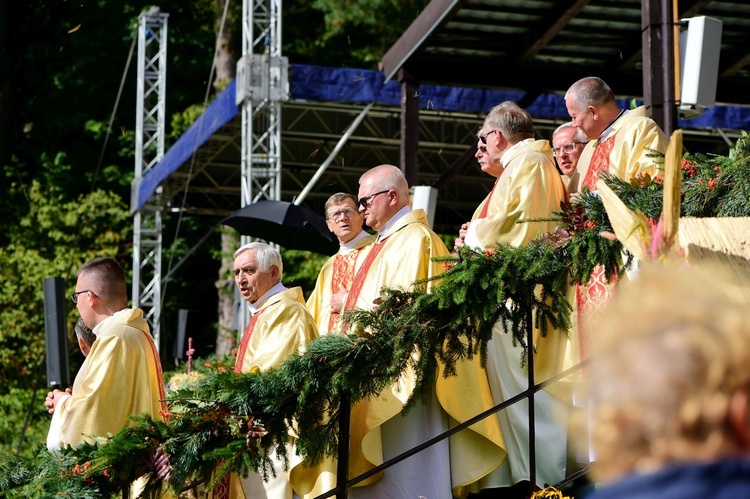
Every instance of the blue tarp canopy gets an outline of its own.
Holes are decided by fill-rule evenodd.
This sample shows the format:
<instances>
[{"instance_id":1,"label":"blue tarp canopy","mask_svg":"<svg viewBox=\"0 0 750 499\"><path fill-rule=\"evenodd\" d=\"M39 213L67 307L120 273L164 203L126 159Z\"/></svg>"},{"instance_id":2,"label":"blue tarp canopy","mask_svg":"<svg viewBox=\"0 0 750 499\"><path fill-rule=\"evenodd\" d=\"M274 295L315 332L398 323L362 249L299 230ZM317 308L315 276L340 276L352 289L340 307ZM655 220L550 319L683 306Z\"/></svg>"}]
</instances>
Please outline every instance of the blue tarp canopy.
<instances>
[{"instance_id":1,"label":"blue tarp canopy","mask_svg":"<svg viewBox=\"0 0 750 499\"><path fill-rule=\"evenodd\" d=\"M290 67L290 91L292 99L365 104L372 102L383 105L400 106L402 88L394 79L385 84L383 73L373 70L338 68L296 64ZM198 148L223 126L235 118L239 110L235 102L236 82L232 81L204 112L167 152L162 160L144 176L138 190L137 210L141 208L153 194L159 185L191 158ZM420 86L420 105L423 109L477 113L487 113L494 105L507 100L518 101L524 96L524 92L424 84ZM679 127L688 129L715 128L739 130L750 130L750 108L719 105L711 109L707 109L702 116L687 121L679 119ZM533 117L565 121L569 119L562 96L558 94L541 94L527 109ZM631 107L629 101L621 99L620 104L623 108Z\"/></svg>"}]
</instances>

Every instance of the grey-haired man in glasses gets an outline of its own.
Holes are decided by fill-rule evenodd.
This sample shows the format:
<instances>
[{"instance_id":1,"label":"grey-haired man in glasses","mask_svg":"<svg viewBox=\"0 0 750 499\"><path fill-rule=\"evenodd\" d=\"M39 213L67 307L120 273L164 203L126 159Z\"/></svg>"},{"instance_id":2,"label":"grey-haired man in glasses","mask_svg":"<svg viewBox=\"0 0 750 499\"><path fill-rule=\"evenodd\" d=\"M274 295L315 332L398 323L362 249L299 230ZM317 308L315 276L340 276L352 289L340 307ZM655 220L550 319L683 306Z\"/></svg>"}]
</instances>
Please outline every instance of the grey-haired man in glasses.
<instances>
[{"instance_id":1,"label":"grey-haired man in glasses","mask_svg":"<svg viewBox=\"0 0 750 499\"><path fill-rule=\"evenodd\" d=\"M588 141L584 133L573 125L572 122L562 124L552 133L552 151L559 169L562 175L563 181L569 195L573 193L572 189L578 184L578 175L576 172L576 167L584 147Z\"/></svg>"},{"instance_id":2,"label":"grey-haired man in glasses","mask_svg":"<svg viewBox=\"0 0 750 499\"><path fill-rule=\"evenodd\" d=\"M496 179L490 192L476 209L471 220L461 228L454 249L467 246L477 251L491 252L501 245L522 246L545 233L554 231L556 224L551 221L554 210L559 210L567 195L548 141L535 139L531 115L514 102L506 101L496 106L488 113L478 134L478 151L476 155L481 170ZM479 432L485 439L476 439L471 469L463 474L463 483L482 490L480 497L516 497L519 492L528 493L531 461L528 445L529 437L529 407L525 402L510 407L481 423L486 427ZM438 393L458 393L466 386L474 386L475 402L481 400L484 405L463 411L459 417L454 407L445 408L456 421L463 422L496 404L516 396L527 388L527 375L522 365L523 349L504 331L503 324L499 323L494 326L495 333L487 346L487 365L481 376L469 381L461 372L457 377L437 379ZM543 389L535 394L536 464L536 486L558 482L565 477L566 427L557 420L557 413L566 413L566 404ZM565 343L566 333L562 331L548 331L547 337L536 342L534 350L536 381L540 382L559 372L560 350ZM452 473L468 461L458 454L451 462Z\"/></svg>"}]
</instances>

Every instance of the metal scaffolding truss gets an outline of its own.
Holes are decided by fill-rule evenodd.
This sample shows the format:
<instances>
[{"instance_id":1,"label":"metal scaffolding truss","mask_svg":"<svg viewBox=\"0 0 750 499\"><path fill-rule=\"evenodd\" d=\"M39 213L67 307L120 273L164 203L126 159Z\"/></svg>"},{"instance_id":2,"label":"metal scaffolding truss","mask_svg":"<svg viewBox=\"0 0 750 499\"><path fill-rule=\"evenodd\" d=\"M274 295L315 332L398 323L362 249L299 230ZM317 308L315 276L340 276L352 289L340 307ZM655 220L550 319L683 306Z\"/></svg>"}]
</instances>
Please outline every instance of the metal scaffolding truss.
<instances>
[{"instance_id":1,"label":"metal scaffolding truss","mask_svg":"<svg viewBox=\"0 0 750 499\"><path fill-rule=\"evenodd\" d=\"M134 308L141 308L150 325L155 344L159 349L160 337L162 248L162 222L161 189L138 211L138 189L143 178L164 156L166 75L167 24L168 14L161 14L157 7L139 15L138 24L138 62L135 160L135 176L132 187L131 208L134 212L132 299Z\"/></svg>"},{"instance_id":2,"label":"metal scaffolding truss","mask_svg":"<svg viewBox=\"0 0 750 499\"><path fill-rule=\"evenodd\" d=\"M288 99L288 61L281 57L281 0L243 0L242 57L237 66L237 103L241 108L242 130L241 155L241 205L245 206L261 199L279 200L281 185L281 156L280 152L281 130L281 101Z\"/></svg>"}]
</instances>

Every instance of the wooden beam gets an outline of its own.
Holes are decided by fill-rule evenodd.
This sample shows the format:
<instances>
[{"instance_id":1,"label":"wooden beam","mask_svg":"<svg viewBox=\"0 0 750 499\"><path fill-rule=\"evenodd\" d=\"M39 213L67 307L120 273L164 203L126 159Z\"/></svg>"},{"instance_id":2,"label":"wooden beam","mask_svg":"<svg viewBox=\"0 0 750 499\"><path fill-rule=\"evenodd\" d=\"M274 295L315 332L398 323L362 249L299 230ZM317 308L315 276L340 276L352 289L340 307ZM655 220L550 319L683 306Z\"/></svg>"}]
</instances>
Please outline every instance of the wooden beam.
<instances>
[{"instance_id":1,"label":"wooden beam","mask_svg":"<svg viewBox=\"0 0 750 499\"><path fill-rule=\"evenodd\" d=\"M536 30L531 30L542 34L527 50L520 55L518 61L522 62L530 60L538 53L592 0L577 0L566 2L558 0L553 8L543 18Z\"/></svg>"},{"instance_id":2,"label":"wooden beam","mask_svg":"<svg viewBox=\"0 0 750 499\"><path fill-rule=\"evenodd\" d=\"M418 155L419 145L419 82L404 69L399 69L398 74L398 79L401 86L401 124L400 167L405 176L409 186L418 185L419 177L419 159Z\"/></svg>"},{"instance_id":3,"label":"wooden beam","mask_svg":"<svg viewBox=\"0 0 750 499\"><path fill-rule=\"evenodd\" d=\"M398 71L407 63L409 58L437 28L449 20L468 0L432 0L403 34L386 53L379 64L380 70L384 73L386 82L395 76Z\"/></svg>"},{"instance_id":4,"label":"wooden beam","mask_svg":"<svg viewBox=\"0 0 750 499\"><path fill-rule=\"evenodd\" d=\"M642 0L643 52L643 91L644 103L649 109L651 116L659 125L668 138L676 128L677 120L675 92L674 30L672 0Z\"/></svg>"},{"instance_id":5,"label":"wooden beam","mask_svg":"<svg viewBox=\"0 0 750 499\"><path fill-rule=\"evenodd\" d=\"M477 149L477 144L473 143L460 157L456 159L444 173L432 183L432 187L433 187L439 190L450 183L464 168L468 164L471 159L475 157Z\"/></svg>"}]
</instances>

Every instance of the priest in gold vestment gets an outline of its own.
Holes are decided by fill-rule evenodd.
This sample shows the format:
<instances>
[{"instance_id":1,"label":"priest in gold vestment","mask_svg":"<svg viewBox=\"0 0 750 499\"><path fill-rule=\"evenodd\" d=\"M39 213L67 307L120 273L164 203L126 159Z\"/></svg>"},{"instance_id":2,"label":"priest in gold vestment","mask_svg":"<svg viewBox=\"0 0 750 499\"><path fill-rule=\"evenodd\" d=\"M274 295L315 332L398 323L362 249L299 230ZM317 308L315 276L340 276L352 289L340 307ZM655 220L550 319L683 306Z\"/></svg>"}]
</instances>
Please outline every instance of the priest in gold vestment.
<instances>
[{"instance_id":1,"label":"priest in gold vestment","mask_svg":"<svg viewBox=\"0 0 750 499\"><path fill-rule=\"evenodd\" d=\"M92 442L94 437L106 437L136 423L128 419L128 415L146 413L155 419L162 419L166 406L162 372L158 354L147 324L140 309L127 309L127 287L121 266L113 258L98 258L82 265L79 269L75 292L72 297L84 322L95 334L96 338L74 381L72 392L63 392L56 389L48 394L45 405L53 417L52 427L58 430L48 435L47 446L52 451L68 445L74 447L84 442Z\"/></svg>"},{"instance_id":2,"label":"priest in gold vestment","mask_svg":"<svg viewBox=\"0 0 750 499\"><path fill-rule=\"evenodd\" d=\"M247 302L252 316L238 348L235 372L256 372L278 367L292 354L304 351L307 343L317 337L316 326L305 305L300 287L287 288L281 284L283 266L280 254L271 246L257 241L240 247L235 254L234 267L235 281L243 298ZM292 499L294 485L289 477L289 472L285 471L283 462L272 454L269 458L274 459L276 476L265 482L259 474L251 473L245 480L234 474L230 474L215 487L211 494L214 499ZM289 443L288 456L294 457L293 445Z\"/></svg>"},{"instance_id":3,"label":"priest in gold vestment","mask_svg":"<svg viewBox=\"0 0 750 499\"><path fill-rule=\"evenodd\" d=\"M415 281L437 275L443 271L443 264L434 262L430 258L448 255L448 251L441 239L430 228L423 210L410 210L408 186L401 169L391 165L381 165L368 171L360 178L359 203L367 225L377 232L377 240L359 269L347 296L344 310L360 309L369 310L374 308L383 288L413 290ZM360 402L353 407L352 415L349 474L352 478L447 429L447 416L441 409L434 392L427 393L425 402L417 402L405 418L399 414L414 387L413 373L405 372L395 385L378 396ZM350 490L350 498L415 498L450 499L450 476L447 439L401 462ZM435 284L429 283L423 286L429 289Z\"/></svg>"},{"instance_id":4,"label":"priest in gold vestment","mask_svg":"<svg viewBox=\"0 0 750 499\"><path fill-rule=\"evenodd\" d=\"M565 94L565 102L573 124L591 140L584 149L579 160L576 173L578 180L577 186L570 186L578 193L585 187L594 192L600 172L607 172L626 182L640 175L659 176L655 157L650 157L651 151L666 152L667 138L655 122L647 116L644 106L630 111L619 108L611 88L600 78L588 77L575 82ZM586 354L589 325L595 323L598 315L613 290L613 284L606 282L603 270L600 266L592 276L587 286L577 286L575 290L574 338L578 342L576 355L585 358Z\"/></svg>"},{"instance_id":5,"label":"priest in gold vestment","mask_svg":"<svg viewBox=\"0 0 750 499\"><path fill-rule=\"evenodd\" d=\"M314 289L307 300L306 305L316 323L320 335L337 332L338 322L342 308L356 271L362 264L375 238L363 230L364 217L358 210L357 200L353 195L346 193L336 193L329 198L325 205L325 215L327 226L339 240L340 248L337 254L328 259L321 269ZM302 487L294 489L303 497L315 497L335 487L336 483L337 459L326 455L321 462L312 468L301 466L294 467L291 478Z\"/></svg>"},{"instance_id":6,"label":"priest in gold vestment","mask_svg":"<svg viewBox=\"0 0 750 499\"><path fill-rule=\"evenodd\" d=\"M470 222L463 225L455 249L465 245L480 251L490 251L500 244L521 246L545 233L554 231L556 224L550 221L518 222L525 220L551 217L553 210L558 210L566 197L563 181L556 168L549 143L545 140L534 140L532 120L528 113L512 102L506 101L494 107L486 117L480 132L476 156L482 171L496 178L495 184L487 197L477 208ZM564 422L568 404L545 391L535 393L536 443L536 481L538 486L556 483L564 478L566 454L566 427ZM506 459L469 488L473 490L509 487L530 479L528 403L519 402L498 413L497 420L501 428ZM497 323L488 346L486 374L492 396L485 409L502 402L527 389L527 370L521 366L522 351L503 330L502 324ZM550 330L545 338L535 337L535 376L537 384L562 371L567 340L565 332ZM439 379L439 393L460 389L463 380L459 377Z\"/></svg>"},{"instance_id":7,"label":"priest in gold vestment","mask_svg":"<svg viewBox=\"0 0 750 499\"><path fill-rule=\"evenodd\" d=\"M325 204L326 224L339 240L340 248L337 254L327 260L321 269L314 289L307 300L307 306L317 325L319 334L326 334L334 330L346 296L353 280L355 272L361 265L375 238L363 230L364 218L358 210L356 198L352 194L338 193L331 196Z\"/></svg>"},{"instance_id":8,"label":"priest in gold vestment","mask_svg":"<svg viewBox=\"0 0 750 499\"><path fill-rule=\"evenodd\" d=\"M594 192L600 172L607 172L626 182L646 174L652 178L661 174L657 169L656 158L650 156L654 151L665 153L668 141L665 135L656 123L648 117L644 106L631 110L620 109L610 87L601 79L594 77L586 77L574 83L566 92L565 103L573 124L587 136L590 140L581 154L576 170L577 182L570 186L572 192L580 192L584 187ZM571 301L573 308L569 357L579 360L586 360L590 336L600 320L602 311L608 299L615 291L615 281L607 283L603 267L597 266L587 284L571 286ZM573 402L584 408L588 403L582 398ZM617 281L625 276L616 276Z\"/></svg>"}]
</instances>

